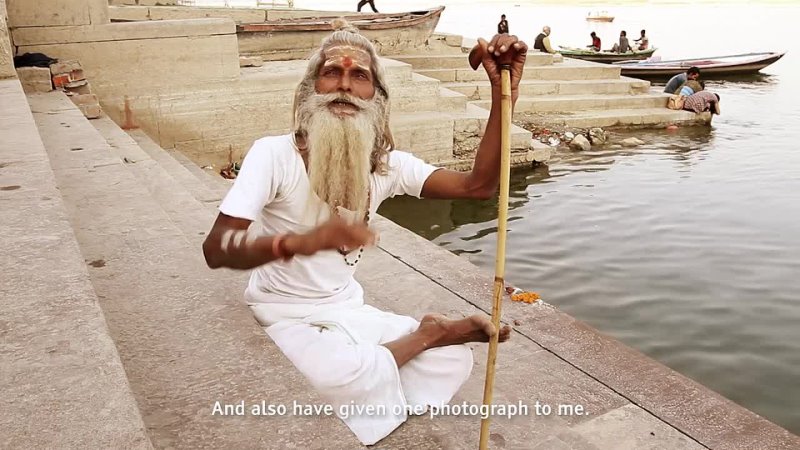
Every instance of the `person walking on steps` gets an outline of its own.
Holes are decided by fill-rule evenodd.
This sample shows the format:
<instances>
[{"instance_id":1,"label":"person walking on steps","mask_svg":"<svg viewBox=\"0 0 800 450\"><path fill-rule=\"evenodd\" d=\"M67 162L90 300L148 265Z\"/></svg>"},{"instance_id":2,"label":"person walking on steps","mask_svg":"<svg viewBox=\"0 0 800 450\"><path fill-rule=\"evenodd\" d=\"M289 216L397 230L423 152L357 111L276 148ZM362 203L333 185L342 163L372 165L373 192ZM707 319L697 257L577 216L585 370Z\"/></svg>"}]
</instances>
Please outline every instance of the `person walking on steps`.
<instances>
[{"instance_id":1,"label":"person walking on steps","mask_svg":"<svg viewBox=\"0 0 800 450\"><path fill-rule=\"evenodd\" d=\"M373 13L378 13L378 11L375 6L374 4L374 0L360 0L357 6L357 12L361 12L362 7L364 6L368 3L372 9Z\"/></svg>"}]
</instances>

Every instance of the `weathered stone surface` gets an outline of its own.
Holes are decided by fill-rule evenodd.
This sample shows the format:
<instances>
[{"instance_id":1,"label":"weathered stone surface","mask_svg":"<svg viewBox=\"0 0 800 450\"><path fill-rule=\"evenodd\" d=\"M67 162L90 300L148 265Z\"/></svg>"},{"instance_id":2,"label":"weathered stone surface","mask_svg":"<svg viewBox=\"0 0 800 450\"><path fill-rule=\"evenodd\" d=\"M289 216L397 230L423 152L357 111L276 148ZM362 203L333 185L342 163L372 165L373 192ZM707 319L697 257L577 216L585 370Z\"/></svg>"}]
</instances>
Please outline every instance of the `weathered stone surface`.
<instances>
[{"instance_id":1,"label":"weathered stone surface","mask_svg":"<svg viewBox=\"0 0 800 450\"><path fill-rule=\"evenodd\" d=\"M11 45L9 32L7 27L6 16L5 0L0 0L0 79L16 77L16 73L14 69L12 47Z\"/></svg>"},{"instance_id":2,"label":"weathered stone surface","mask_svg":"<svg viewBox=\"0 0 800 450\"><path fill-rule=\"evenodd\" d=\"M0 384L2 391L0 398L0 440L3 448L117 448L148 449L152 448L117 352L73 232L61 194L18 79L0 80L0 187L16 186L16 189L0 189L0 202L5 210L13 213L0 215L0 244L9 255L0 259L0 272L4 275L0 287Z\"/></svg>"},{"instance_id":3,"label":"weathered stone surface","mask_svg":"<svg viewBox=\"0 0 800 450\"><path fill-rule=\"evenodd\" d=\"M76 71L82 70L79 60L67 60L65 61L60 61L50 65L50 70L52 75L66 74Z\"/></svg>"},{"instance_id":4,"label":"weathered stone surface","mask_svg":"<svg viewBox=\"0 0 800 450\"><path fill-rule=\"evenodd\" d=\"M67 84L62 87L69 95L92 94L91 84L86 80L82 80L80 81L72 82Z\"/></svg>"},{"instance_id":5,"label":"weathered stone surface","mask_svg":"<svg viewBox=\"0 0 800 450\"><path fill-rule=\"evenodd\" d=\"M643 145L645 142L637 138L633 137L629 137L621 141L621 144L626 147L635 147L641 145Z\"/></svg>"},{"instance_id":6,"label":"weathered stone surface","mask_svg":"<svg viewBox=\"0 0 800 450\"><path fill-rule=\"evenodd\" d=\"M48 92L54 89L53 88L49 69L45 67L21 67L17 69L17 74L25 93Z\"/></svg>"},{"instance_id":7,"label":"weathered stone surface","mask_svg":"<svg viewBox=\"0 0 800 450\"><path fill-rule=\"evenodd\" d=\"M577 425L574 430L590 443L600 448L609 448L609 443L613 442L613 447L617 449L643 449L659 450L667 448L677 450L689 449L696 450L707 448L698 443L646 411L632 404L628 404Z\"/></svg>"},{"instance_id":8,"label":"weathered stone surface","mask_svg":"<svg viewBox=\"0 0 800 450\"><path fill-rule=\"evenodd\" d=\"M544 163L548 162L551 158L554 152L553 148L547 146L544 148L538 148L531 150L529 150L528 155L529 161L535 161L540 163Z\"/></svg>"},{"instance_id":9,"label":"weathered stone surface","mask_svg":"<svg viewBox=\"0 0 800 450\"><path fill-rule=\"evenodd\" d=\"M6 5L8 10L9 26L13 28L24 27L45 27L54 26L97 25L108 23L108 0L47 0L46 6L38 1L24 0L6 0Z\"/></svg>"},{"instance_id":10,"label":"weathered stone surface","mask_svg":"<svg viewBox=\"0 0 800 450\"><path fill-rule=\"evenodd\" d=\"M76 95L70 96L71 101L76 105L80 105L99 104L97 96L93 94L80 94Z\"/></svg>"},{"instance_id":11,"label":"weathered stone surface","mask_svg":"<svg viewBox=\"0 0 800 450\"><path fill-rule=\"evenodd\" d=\"M448 45L456 47L461 47L463 40L463 36L459 35L451 34L445 34L445 41Z\"/></svg>"},{"instance_id":12,"label":"weathered stone surface","mask_svg":"<svg viewBox=\"0 0 800 450\"><path fill-rule=\"evenodd\" d=\"M589 134L592 145L602 145L606 143L607 139L607 134L602 128L597 127L590 129Z\"/></svg>"},{"instance_id":13,"label":"weathered stone surface","mask_svg":"<svg viewBox=\"0 0 800 450\"><path fill-rule=\"evenodd\" d=\"M240 56L239 61L240 67L261 67L263 64L263 58L256 56Z\"/></svg>"},{"instance_id":14,"label":"weathered stone surface","mask_svg":"<svg viewBox=\"0 0 800 450\"><path fill-rule=\"evenodd\" d=\"M81 104L77 106L86 118L91 119L95 119L101 117L103 114L103 110L99 104Z\"/></svg>"},{"instance_id":15,"label":"weathered stone surface","mask_svg":"<svg viewBox=\"0 0 800 450\"><path fill-rule=\"evenodd\" d=\"M569 144L570 148L575 150L579 150L586 151L591 149L591 143L582 135L577 135Z\"/></svg>"}]
</instances>

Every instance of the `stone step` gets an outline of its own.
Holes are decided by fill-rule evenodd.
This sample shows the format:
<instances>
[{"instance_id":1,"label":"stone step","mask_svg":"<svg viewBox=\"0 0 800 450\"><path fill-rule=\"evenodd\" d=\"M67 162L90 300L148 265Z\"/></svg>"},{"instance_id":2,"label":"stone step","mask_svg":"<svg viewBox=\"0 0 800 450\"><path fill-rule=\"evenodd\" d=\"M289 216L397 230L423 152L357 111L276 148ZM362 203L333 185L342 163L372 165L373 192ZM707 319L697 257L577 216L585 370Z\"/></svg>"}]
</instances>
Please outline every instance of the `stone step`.
<instances>
[{"instance_id":1,"label":"stone step","mask_svg":"<svg viewBox=\"0 0 800 450\"><path fill-rule=\"evenodd\" d=\"M211 169L206 169L202 168L189 159L186 155L174 149L172 150L164 150L172 157L179 162L190 172L211 190L222 194L226 193L231 186L232 180L225 179L218 172Z\"/></svg>"},{"instance_id":2,"label":"stone step","mask_svg":"<svg viewBox=\"0 0 800 450\"><path fill-rule=\"evenodd\" d=\"M90 122L109 144L112 150L127 166L169 217L172 222L190 239L197 240L199 236L205 236L210 227L209 223L213 218L213 206L199 201L158 161L150 157L129 134L122 130L111 120L107 118L101 118ZM196 180L201 183L200 179Z\"/></svg>"},{"instance_id":3,"label":"stone step","mask_svg":"<svg viewBox=\"0 0 800 450\"><path fill-rule=\"evenodd\" d=\"M520 96L515 107L515 113L528 112L536 113L543 112L568 112L592 110L622 109L665 108L669 96L664 94L639 94L637 95L595 95L581 96L577 95L559 96ZM491 100L480 100L472 103L485 108L489 108Z\"/></svg>"},{"instance_id":4,"label":"stone step","mask_svg":"<svg viewBox=\"0 0 800 450\"><path fill-rule=\"evenodd\" d=\"M597 64L569 64L562 64L543 66L536 66L526 67L523 76L523 80L598 80L619 79L620 73L620 68L609 65ZM482 68L474 71L469 68L462 69L424 69L416 70L417 73L437 79L444 82L460 82L487 81L487 75Z\"/></svg>"},{"instance_id":5,"label":"stone step","mask_svg":"<svg viewBox=\"0 0 800 450\"><path fill-rule=\"evenodd\" d=\"M405 113L393 114L390 121L396 149L410 152L430 163L434 164L439 161L452 158L453 152L454 122L447 114L437 111L422 111L414 113Z\"/></svg>"},{"instance_id":6,"label":"stone step","mask_svg":"<svg viewBox=\"0 0 800 450\"><path fill-rule=\"evenodd\" d=\"M392 112L413 112L418 111L437 110L439 105L440 81L436 79L413 73L409 82L390 84L389 91Z\"/></svg>"},{"instance_id":7,"label":"stone step","mask_svg":"<svg viewBox=\"0 0 800 450\"><path fill-rule=\"evenodd\" d=\"M623 77L621 79L597 80L560 80L544 81L528 79L521 80L519 88L521 96L550 95L629 94L648 93L650 89L650 82ZM491 89L489 81L477 81L475 82L458 82L442 83L442 87L467 95L472 100L491 99Z\"/></svg>"},{"instance_id":8,"label":"stone step","mask_svg":"<svg viewBox=\"0 0 800 450\"><path fill-rule=\"evenodd\" d=\"M140 149L167 171L195 198L211 207L216 207L222 199L218 192L210 188L199 180L180 163L164 150L140 129L129 130L128 134L136 142Z\"/></svg>"},{"instance_id":9,"label":"stone step","mask_svg":"<svg viewBox=\"0 0 800 450\"><path fill-rule=\"evenodd\" d=\"M297 60L279 61L265 61L263 65L259 67L247 67L241 68L241 72L240 79L246 82L266 83L276 86L288 85L294 88L301 80L304 75L308 65L308 60L304 59L295 59ZM400 82L405 82L411 80L412 66L397 60L386 58L380 58L385 70L386 78L388 84Z\"/></svg>"},{"instance_id":10,"label":"stone step","mask_svg":"<svg viewBox=\"0 0 800 450\"><path fill-rule=\"evenodd\" d=\"M470 69L467 52L462 54L446 55L392 55L391 59L403 62L411 65L415 71L423 69ZM531 52L527 55L526 62L526 67L549 65L553 65L553 55L539 52Z\"/></svg>"},{"instance_id":11,"label":"stone step","mask_svg":"<svg viewBox=\"0 0 800 450\"><path fill-rule=\"evenodd\" d=\"M328 442L332 448L355 448L359 444L336 417L317 417L312 426L289 415L269 418L270 426L264 426L264 418L248 415L219 418L212 414L215 402L256 404L264 401L271 404L322 403L276 347L271 345L245 305L240 303L241 289L226 272L207 269L198 245L202 236L185 236L140 181L113 152L106 141L61 92L31 97L39 130L47 150L84 258L97 263L88 270L154 447L203 447L256 448L267 442L284 449L291 444L303 448L318 447L320 442Z\"/></svg>"},{"instance_id":12,"label":"stone step","mask_svg":"<svg viewBox=\"0 0 800 450\"><path fill-rule=\"evenodd\" d=\"M537 123L580 128L603 127L614 127L641 126L656 127L677 124L693 125L708 123L711 116L707 113L697 114L687 111L677 111L663 108L612 109L604 110L584 111L571 114L549 114L537 117Z\"/></svg>"},{"instance_id":13,"label":"stone step","mask_svg":"<svg viewBox=\"0 0 800 450\"><path fill-rule=\"evenodd\" d=\"M463 112L465 109L468 102L468 97L459 92L441 87L439 88L438 105L439 105L438 110L445 112Z\"/></svg>"},{"instance_id":14,"label":"stone step","mask_svg":"<svg viewBox=\"0 0 800 450\"><path fill-rule=\"evenodd\" d=\"M469 103L463 112L451 114L455 122L456 134L461 133L478 134L482 135L488 121L490 111L474 104ZM511 148L515 150L527 150L530 146L532 136L530 132L519 126L512 124L511 129Z\"/></svg>"},{"instance_id":15,"label":"stone step","mask_svg":"<svg viewBox=\"0 0 800 450\"><path fill-rule=\"evenodd\" d=\"M0 80L0 200L4 213L0 218L0 245L6 254L0 261L3 280L0 284L0 358L2 389L0 424L2 448L113 448L152 449L144 423L95 291L90 281L87 266L72 229L67 209L19 79ZM66 153L83 151L76 146L63 148Z\"/></svg>"}]
</instances>

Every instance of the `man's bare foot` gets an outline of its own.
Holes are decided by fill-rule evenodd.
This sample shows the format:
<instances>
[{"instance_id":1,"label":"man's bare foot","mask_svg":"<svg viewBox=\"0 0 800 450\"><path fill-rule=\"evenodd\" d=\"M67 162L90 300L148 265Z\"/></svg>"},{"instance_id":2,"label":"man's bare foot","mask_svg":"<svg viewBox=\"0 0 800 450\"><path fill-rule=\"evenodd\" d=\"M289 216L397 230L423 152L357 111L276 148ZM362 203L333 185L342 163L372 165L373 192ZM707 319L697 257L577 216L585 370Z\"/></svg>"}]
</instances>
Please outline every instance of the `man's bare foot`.
<instances>
[{"instance_id":1,"label":"man's bare foot","mask_svg":"<svg viewBox=\"0 0 800 450\"><path fill-rule=\"evenodd\" d=\"M495 329L489 317L485 315L475 315L459 320L450 319L440 314L429 314L424 316L417 331L432 337L430 348L474 342L488 342L491 336L495 334ZM498 341L503 342L509 339L511 331L511 327L507 325L501 328Z\"/></svg>"}]
</instances>

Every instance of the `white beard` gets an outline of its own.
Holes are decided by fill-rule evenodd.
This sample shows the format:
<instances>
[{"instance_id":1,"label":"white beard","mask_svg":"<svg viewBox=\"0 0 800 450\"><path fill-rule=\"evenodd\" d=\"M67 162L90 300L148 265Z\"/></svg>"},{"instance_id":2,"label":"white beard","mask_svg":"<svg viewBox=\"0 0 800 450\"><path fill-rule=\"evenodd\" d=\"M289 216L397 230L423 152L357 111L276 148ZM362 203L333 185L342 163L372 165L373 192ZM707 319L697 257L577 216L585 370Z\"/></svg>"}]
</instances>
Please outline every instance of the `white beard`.
<instances>
[{"instance_id":1,"label":"white beard","mask_svg":"<svg viewBox=\"0 0 800 450\"><path fill-rule=\"evenodd\" d=\"M299 106L298 109L306 135L306 142L308 150L308 173L312 196L316 195L325 204L334 209L343 208L351 212L350 215L341 214L348 221L362 221L368 209L369 184L371 169L371 156L375 146L377 129L381 122L379 108L375 102L361 100L345 94L330 94L324 95L314 94ZM343 98L361 108L352 116L340 117L331 112L327 106L333 99ZM319 204L316 200L308 204ZM317 213L317 219L323 218Z\"/></svg>"}]
</instances>

